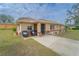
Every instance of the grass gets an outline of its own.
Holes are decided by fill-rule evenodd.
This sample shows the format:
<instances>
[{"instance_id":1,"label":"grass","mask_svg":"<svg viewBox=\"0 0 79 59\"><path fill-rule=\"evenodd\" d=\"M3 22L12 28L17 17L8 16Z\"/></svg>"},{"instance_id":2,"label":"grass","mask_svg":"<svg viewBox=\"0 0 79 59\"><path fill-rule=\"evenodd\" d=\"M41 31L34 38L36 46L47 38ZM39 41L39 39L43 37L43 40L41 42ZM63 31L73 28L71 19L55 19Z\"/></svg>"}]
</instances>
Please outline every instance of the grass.
<instances>
[{"instance_id":1,"label":"grass","mask_svg":"<svg viewBox=\"0 0 79 59\"><path fill-rule=\"evenodd\" d=\"M60 35L59 36L68 38L76 40L79 40L79 30L71 30L73 31L69 31L64 33Z\"/></svg>"},{"instance_id":2,"label":"grass","mask_svg":"<svg viewBox=\"0 0 79 59\"><path fill-rule=\"evenodd\" d=\"M14 31L10 30L0 30L0 55L3 56L37 56L35 55L42 56L56 56L60 55L58 54L44 46L37 42L33 39L31 39L23 40L22 38L15 35Z\"/></svg>"}]
</instances>

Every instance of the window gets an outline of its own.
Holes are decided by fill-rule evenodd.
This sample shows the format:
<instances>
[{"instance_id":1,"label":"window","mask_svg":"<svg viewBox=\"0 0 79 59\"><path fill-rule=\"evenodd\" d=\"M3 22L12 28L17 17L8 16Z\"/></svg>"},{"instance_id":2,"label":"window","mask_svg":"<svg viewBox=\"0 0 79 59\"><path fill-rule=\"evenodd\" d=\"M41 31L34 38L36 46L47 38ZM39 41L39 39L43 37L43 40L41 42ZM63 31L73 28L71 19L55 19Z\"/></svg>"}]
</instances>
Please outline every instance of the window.
<instances>
[{"instance_id":1,"label":"window","mask_svg":"<svg viewBox=\"0 0 79 59\"><path fill-rule=\"evenodd\" d=\"M50 29L53 30L54 29L54 25L50 25Z\"/></svg>"},{"instance_id":2,"label":"window","mask_svg":"<svg viewBox=\"0 0 79 59\"><path fill-rule=\"evenodd\" d=\"M32 26L28 26L28 30L32 30Z\"/></svg>"},{"instance_id":3,"label":"window","mask_svg":"<svg viewBox=\"0 0 79 59\"><path fill-rule=\"evenodd\" d=\"M53 30L55 28L53 24L52 27Z\"/></svg>"},{"instance_id":4,"label":"window","mask_svg":"<svg viewBox=\"0 0 79 59\"><path fill-rule=\"evenodd\" d=\"M50 29L52 30L52 25L50 25Z\"/></svg>"}]
</instances>

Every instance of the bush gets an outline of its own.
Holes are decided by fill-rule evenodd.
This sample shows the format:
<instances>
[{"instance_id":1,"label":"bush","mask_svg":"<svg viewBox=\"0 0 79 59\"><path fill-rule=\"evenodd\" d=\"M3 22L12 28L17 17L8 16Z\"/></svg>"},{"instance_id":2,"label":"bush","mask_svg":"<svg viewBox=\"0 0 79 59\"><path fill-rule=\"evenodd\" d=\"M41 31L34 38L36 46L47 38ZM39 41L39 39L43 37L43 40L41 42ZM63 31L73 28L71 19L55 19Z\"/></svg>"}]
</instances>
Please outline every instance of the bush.
<instances>
[{"instance_id":1,"label":"bush","mask_svg":"<svg viewBox=\"0 0 79 59\"><path fill-rule=\"evenodd\" d=\"M4 28L0 28L0 30L6 30Z\"/></svg>"},{"instance_id":2,"label":"bush","mask_svg":"<svg viewBox=\"0 0 79 59\"><path fill-rule=\"evenodd\" d=\"M11 30L8 28L0 28L0 30Z\"/></svg>"},{"instance_id":3,"label":"bush","mask_svg":"<svg viewBox=\"0 0 79 59\"><path fill-rule=\"evenodd\" d=\"M79 27L74 27L76 28L72 28L72 30L79 30Z\"/></svg>"},{"instance_id":4,"label":"bush","mask_svg":"<svg viewBox=\"0 0 79 59\"><path fill-rule=\"evenodd\" d=\"M79 26L76 26L76 28L79 28Z\"/></svg>"},{"instance_id":5,"label":"bush","mask_svg":"<svg viewBox=\"0 0 79 59\"><path fill-rule=\"evenodd\" d=\"M11 29L15 32L16 30L16 28Z\"/></svg>"}]
</instances>

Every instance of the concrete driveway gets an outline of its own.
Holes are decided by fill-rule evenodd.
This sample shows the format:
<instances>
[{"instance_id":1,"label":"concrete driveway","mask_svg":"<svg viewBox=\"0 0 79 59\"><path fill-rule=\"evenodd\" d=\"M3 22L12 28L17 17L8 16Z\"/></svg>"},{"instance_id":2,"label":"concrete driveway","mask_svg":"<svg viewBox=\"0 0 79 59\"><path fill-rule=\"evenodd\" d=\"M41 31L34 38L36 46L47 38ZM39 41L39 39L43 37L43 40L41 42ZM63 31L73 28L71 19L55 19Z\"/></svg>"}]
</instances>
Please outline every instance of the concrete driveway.
<instances>
[{"instance_id":1,"label":"concrete driveway","mask_svg":"<svg viewBox=\"0 0 79 59\"><path fill-rule=\"evenodd\" d=\"M60 37L55 36L51 35L47 35L43 36L39 37L40 36L33 37L36 41L47 47L60 54L60 55L67 56L77 56L78 55L79 57L79 41L74 40Z\"/></svg>"}]
</instances>

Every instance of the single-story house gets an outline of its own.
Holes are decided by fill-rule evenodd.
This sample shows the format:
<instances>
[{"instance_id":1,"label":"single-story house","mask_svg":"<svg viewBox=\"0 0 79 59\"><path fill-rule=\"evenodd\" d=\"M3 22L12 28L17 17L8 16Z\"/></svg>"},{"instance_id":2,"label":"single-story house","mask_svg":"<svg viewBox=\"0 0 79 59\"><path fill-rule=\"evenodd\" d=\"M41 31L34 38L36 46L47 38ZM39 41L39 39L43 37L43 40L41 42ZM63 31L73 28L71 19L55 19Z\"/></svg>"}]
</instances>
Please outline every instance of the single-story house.
<instances>
[{"instance_id":1,"label":"single-story house","mask_svg":"<svg viewBox=\"0 0 79 59\"><path fill-rule=\"evenodd\" d=\"M65 29L64 25L58 23L50 20L39 19L39 20L34 19L25 17L21 17L23 18L19 18L16 22L17 26L17 33L20 34L21 34L21 32L25 30L28 31L30 30L28 29L32 30L36 30L37 32L38 37L40 35L48 33L58 34L64 32L64 27Z\"/></svg>"}]
</instances>

